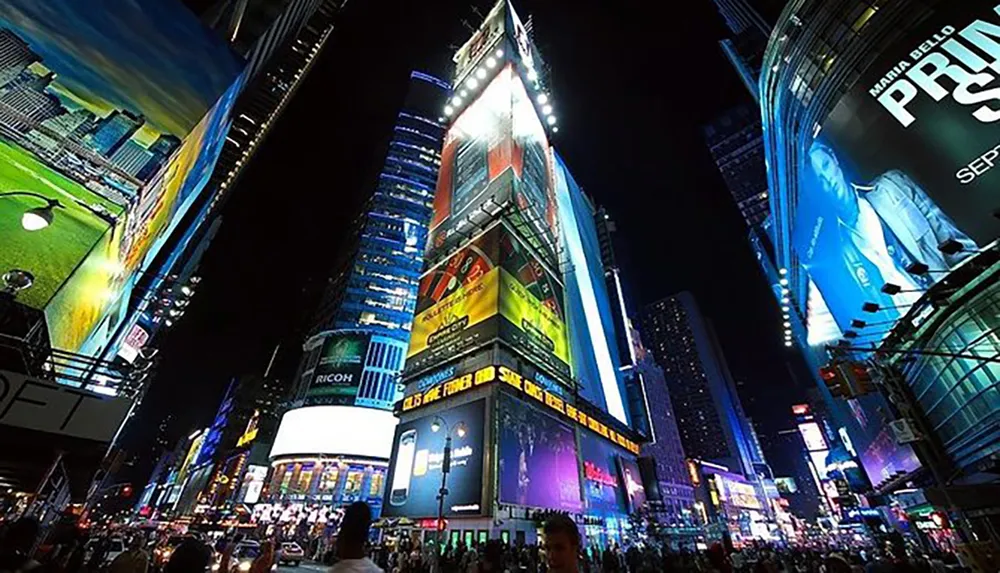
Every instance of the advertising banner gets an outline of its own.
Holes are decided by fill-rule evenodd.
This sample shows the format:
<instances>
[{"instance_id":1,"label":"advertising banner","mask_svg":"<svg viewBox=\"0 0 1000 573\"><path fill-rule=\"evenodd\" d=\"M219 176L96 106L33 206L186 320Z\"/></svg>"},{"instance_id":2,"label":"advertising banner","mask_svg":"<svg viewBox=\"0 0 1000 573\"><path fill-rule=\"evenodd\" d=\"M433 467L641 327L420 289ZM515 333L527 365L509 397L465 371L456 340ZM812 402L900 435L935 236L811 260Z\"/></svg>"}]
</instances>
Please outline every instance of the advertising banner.
<instances>
[{"instance_id":1,"label":"advertising banner","mask_svg":"<svg viewBox=\"0 0 1000 573\"><path fill-rule=\"evenodd\" d=\"M360 332L336 332L329 335L324 341L319 360L315 368L312 382L306 394L307 399L336 396L356 396L371 339L370 333Z\"/></svg>"},{"instance_id":2,"label":"advertising banner","mask_svg":"<svg viewBox=\"0 0 1000 573\"><path fill-rule=\"evenodd\" d=\"M618 468L621 481L628 503L629 513L634 513L644 508L647 502L645 489L642 484L642 480L639 468L634 458L630 458L620 455L616 457Z\"/></svg>"},{"instance_id":3,"label":"advertising banner","mask_svg":"<svg viewBox=\"0 0 1000 573\"><path fill-rule=\"evenodd\" d=\"M447 359L469 348L496 337L500 273L497 263L499 256L496 227L474 239L443 262L427 271L421 278L406 365L407 369L418 369Z\"/></svg>"},{"instance_id":4,"label":"advertising banner","mask_svg":"<svg viewBox=\"0 0 1000 573\"><path fill-rule=\"evenodd\" d=\"M505 231L500 239L502 268L500 284L500 314L505 320L501 329L501 337L515 347L523 350L540 360L547 366L565 375L570 375L570 355L562 285L526 247L517 237L504 226Z\"/></svg>"},{"instance_id":5,"label":"advertising banner","mask_svg":"<svg viewBox=\"0 0 1000 573\"><path fill-rule=\"evenodd\" d=\"M514 205L511 215L517 228L551 263L555 263L557 228L552 179L552 159L544 129L521 81L509 64L497 74L455 121L446 135L434 203L434 213L430 226L428 253L430 257L459 239L458 226L470 218L482 224L491 216L477 213L482 207L494 214L505 206Z\"/></svg>"},{"instance_id":6,"label":"advertising banner","mask_svg":"<svg viewBox=\"0 0 1000 573\"><path fill-rule=\"evenodd\" d=\"M987 87L996 79L1000 44L995 31L1000 22L995 0L938 3L935 14L878 54L821 125L818 138L808 147L794 220L793 245L842 331L850 330L852 318L874 322L895 320L934 282L1000 235L1000 221L993 214L999 205L996 190L1000 184L1000 169L994 169L1000 154L998 90ZM861 313L865 302L877 303L882 310L876 316ZM923 263L932 272L916 275L906 270L912 263ZM886 283L898 286L902 291L894 297L881 292ZM938 249L945 243L962 249Z\"/></svg>"},{"instance_id":7,"label":"advertising banner","mask_svg":"<svg viewBox=\"0 0 1000 573\"><path fill-rule=\"evenodd\" d=\"M620 480L617 465L617 453L614 447L606 441L587 431L580 431L580 455L583 468L583 490L587 513L593 515L624 514L627 503L625 491Z\"/></svg>"},{"instance_id":8,"label":"advertising banner","mask_svg":"<svg viewBox=\"0 0 1000 573\"><path fill-rule=\"evenodd\" d=\"M11 55L0 66L0 236L4 237L0 268L22 268L35 274L35 285L19 294L19 302L45 310L54 347L74 352L101 347L114 326L105 319L116 312L144 262L151 258L169 228L182 214L186 194L200 189L210 170L206 152L218 150L233 98L219 97L236 84L242 63L221 39L208 30L179 2L113 0L98 11L85 2L10 0L0 5L0 52ZM52 221L36 215L51 205ZM227 102L207 114L216 102Z\"/></svg>"},{"instance_id":9,"label":"advertising banner","mask_svg":"<svg viewBox=\"0 0 1000 573\"><path fill-rule=\"evenodd\" d=\"M485 410L485 400L478 400L434 415L428 416L400 425L396 431L389 471L389 481L382 515L389 517L404 516L414 518L437 516L437 495L441 486L443 454L446 435L450 428L452 438L450 471L448 475L448 493L445 505L444 516L479 515L483 514L483 461ZM437 418L445 421L436 432L433 426ZM460 424L465 428L463 437L456 431Z\"/></svg>"},{"instance_id":10,"label":"advertising banner","mask_svg":"<svg viewBox=\"0 0 1000 573\"><path fill-rule=\"evenodd\" d=\"M921 465L912 448L908 446L901 446L897 444L889 427L885 425L871 444L861 453L860 458L866 474L873 485L877 485L900 474L905 474L919 469Z\"/></svg>"},{"instance_id":11,"label":"advertising banner","mask_svg":"<svg viewBox=\"0 0 1000 573\"><path fill-rule=\"evenodd\" d=\"M240 503L251 504L255 504L259 501L267 475L269 470L269 466L253 465L248 465L237 501Z\"/></svg>"},{"instance_id":12,"label":"advertising banner","mask_svg":"<svg viewBox=\"0 0 1000 573\"><path fill-rule=\"evenodd\" d=\"M575 433L573 428L506 393L499 393L497 423L499 503L504 504L576 512L583 508Z\"/></svg>"}]
</instances>

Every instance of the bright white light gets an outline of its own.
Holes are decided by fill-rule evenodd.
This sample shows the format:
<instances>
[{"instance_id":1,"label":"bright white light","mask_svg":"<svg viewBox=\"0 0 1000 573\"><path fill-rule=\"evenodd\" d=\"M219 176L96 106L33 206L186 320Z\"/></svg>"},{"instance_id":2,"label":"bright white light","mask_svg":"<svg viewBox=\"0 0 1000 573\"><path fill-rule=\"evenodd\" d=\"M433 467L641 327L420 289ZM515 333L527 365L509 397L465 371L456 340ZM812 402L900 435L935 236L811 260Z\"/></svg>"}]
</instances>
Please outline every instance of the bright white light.
<instances>
[{"instance_id":1,"label":"bright white light","mask_svg":"<svg viewBox=\"0 0 1000 573\"><path fill-rule=\"evenodd\" d=\"M553 111L553 107L550 105L544 105L542 109L543 113L546 115L551 115Z\"/></svg>"},{"instance_id":2,"label":"bright white light","mask_svg":"<svg viewBox=\"0 0 1000 573\"><path fill-rule=\"evenodd\" d=\"M555 116L550 114L547 118L547 122L550 126L555 124L557 120Z\"/></svg>"},{"instance_id":3,"label":"bright white light","mask_svg":"<svg viewBox=\"0 0 1000 573\"><path fill-rule=\"evenodd\" d=\"M478 85L478 80L474 77L470 77L466 80L465 85L470 89L475 89Z\"/></svg>"},{"instance_id":4,"label":"bright white light","mask_svg":"<svg viewBox=\"0 0 1000 573\"><path fill-rule=\"evenodd\" d=\"M288 455L312 455L319 454L357 456L388 460L391 452L393 437L398 420L391 411L347 406L310 406L291 410L283 416L270 453L271 458ZM364 432L357 432L358 428L363 428Z\"/></svg>"},{"instance_id":5,"label":"bright white light","mask_svg":"<svg viewBox=\"0 0 1000 573\"><path fill-rule=\"evenodd\" d=\"M547 103L548 103L548 95L544 93L542 93L537 96L537 100L538 104L543 105Z\"/></svg>"},{"instance_id":6,"label":"bright white light","mask_svg":"<svg viewBox=\"0 0 1000 573\"><path fill-rule=\"evenodd\" d=\"M785 278L783 278L779 280L779 284L783 286L787 286L788 284L788 280Z\"/></svg>"},{"instance_id":7,"label":"bright white light","mask_svg":"<svg viewBox=\"0 0 1000 573\"><path fill-rule=\"evenodd\" d=\"M481 80L485 79L487 75L487 72L481 67L477 69L476 73L476 77Z\"/></svg>"},{"instance_id":8,"label":"bright white light","mask_svg":"<svg viewBox=\"0 0 1000 573\"><path fill-rule=\"evenodd\" d=\"M465 98L468 94L467 90L463 89L461 91L460 89L459 95L460 97Z\"/></svg>"},{"instance_id":9,"label":"bright white light","mask_svg":"<svg viewBox=\"0 0 1000 573\"><path fill-rule=\"evenodd\" d=\"M559 127L558 126L554 126L552 129L552 130L554 133L558 133L559 129Z\"/></svg>"},{"instance_id":10,"label":"bright white light","mask_svg":"<svg viewBox=\"0 0 1000 573\"><path fill-rule=\"evenodd\" d=\"M557 201L560 207L559 212L566 213L565 240L566 250L572 271L577 276L580 289L579 295L583 305L585 329L593 348L599 378L609 413L618 420L626 422L624 402L618 383L617 367L611 357L610 342L606 335L592 280L590 264L584 250L583 242L572 206L565 175L561 169L556 169Z\"/></svg>"},{"instance_id":11,"label":"bright white light","mask_svg":"<svg viewBox=\"0 0 1000 573\"><path fill-rule=\"evenodd\" d=\"M790 302L790 300L787 296L783 296L785 297L782 297L781 302L786 304Z\"/></svg>"},{"instance_id":12,"label":"bright white light","mask_svg":"<svg viewBox=\"0 0 1000 573\"><path fill-rule=\"evenodd\" d=\"M451 101L452 105L456 107L461 105L462 101L461 97L457 96L454 96Z\"/></svg>"},{"instance_id":13,"label":"bright white light","mask_svg":"<svg viewBox=\"0 0 1000 573\"><path fill-rule=\"evenodd\" d=\"M498 59L499 58L503 57L504 53L502 49L497 49L495 53L495 55Z\"/></svg>"},{"instance_id":14,"label":"bright white light","mask_svg":"<svg viewBox=\"0 0 1000 573\"><path fill-rule=\"evenodd\" d=\"M788 306L782 306L782 311L786 313L787 313L790 311L790 307Z\"/></svg>"},{"instance_id":15,"label":"bright white light","mask_svg":"<svg viewBox=\"0 0 1000 573\"><path fill-rule=\"evenodd\" d=\"M787 272L788 272L786 268L782 268L779 270L779 274L783 276L787 274Z\"/></svg>"},{"instance_id":16,"label":"bright white light","mask_svg":"<svg viewBox=\"0 0 1000 573\"><path fill-rule=\"evenodd\" d=\"M784 327L789 328L791 325L790 321L784 321L783 324Z\"/></svg>"},{"instance_id":17,"label":"bright white light","mask_svg":"<svg viewBox=\"0 0 1000 573\"><path fill-rule=\"evenodd\" d=\"M785 346L788 347L794 346L792 345L794 344L790 341L786 340L785 342Z\"/></svg>"},{"instance_id":18,"label":"bright white light","mask_svg":"<svg viewBox=\"0 0 1000 573\"><path fill-rule=\"evenodd\" d=\"M492 68L496 66L497 62L495 58L491 56L486 59L486 63L487 67Z\"/></svg>"},{"instance_id":19,"label":"bright white light","mask_svg":"<svg viewBox=\"0 0 1000 573\"><path fill-rule=\"evenodd\" d=\"M444 113L446 116L450 116L454 113L454 109L451 105L447 105L444 109Z\"/></svg>"},{"instance_id":20,"label":"bright white light","mask_svg":"<svg viewBox=\"0 0 1000 573\"><path fill-rule=\"evenodd\" d=\"M538 76L537 72L533 69L529 69L528 74L527 72L527 77L529 81L533 82L537 81L538 77Z\"/></svg>"},{"instance_id":21,"label":"bright white light","mask_svg":"<svg viewBox=\"0 0 1000 573\"><path fill-rule=\"evenodd\" d=\"M47 227L51 222L34 210L28 210L22 216L22 228L27 231L36 231Z\"/></svg>"},{"instance_id":22,"label":"bright white light","mask_svg":"<svg viewBox=\"0 0 1000 573\"><path fill-rule=\"evenodd\" d=\"M189 286L185 285L183 286L182 286L180 290L182 294L186 296L191 296L193 293L193 291Z\"/></svg>"}]
</instances>

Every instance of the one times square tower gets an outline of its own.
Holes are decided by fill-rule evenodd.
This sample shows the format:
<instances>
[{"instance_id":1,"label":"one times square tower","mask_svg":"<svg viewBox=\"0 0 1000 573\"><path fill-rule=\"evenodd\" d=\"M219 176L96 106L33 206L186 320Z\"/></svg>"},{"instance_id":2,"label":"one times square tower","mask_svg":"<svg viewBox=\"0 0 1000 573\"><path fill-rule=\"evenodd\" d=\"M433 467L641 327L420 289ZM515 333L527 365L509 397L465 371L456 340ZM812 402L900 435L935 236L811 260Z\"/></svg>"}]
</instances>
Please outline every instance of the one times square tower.
<instances>
[{"instance_id":1,"label":"one times square tower","mask_svg":"<svg viewBox=\"0 0 1000 573\"><path fill-rule=\"evenodd\" d=\"M526 30L508 0L499 0L473 37L456 53L452 97L443 111L449 123L441 158L424 267L403 377L404 398L397 408L399 414L382 513L384 518L411 518L431 537L440 526L451 543L500 539L535 543L540 512L555 510L572 514L588 535L603 536L646 501L637 455L641 438L631 429L617 389L616 368L605 368L590 387L604 388L602 400L584 400L581 349L594 354L590 342L577 349L574 341L602 337L593 288L561 262L581 251L572 193L581 193L550 145L549 135L559 127L541 77L542 64ZM584 308L578 321L572 308ZM597 357L601 364L611 364L605 355ZM439 498L445 476L447 494Z\"/></svg>"}]
</instances>

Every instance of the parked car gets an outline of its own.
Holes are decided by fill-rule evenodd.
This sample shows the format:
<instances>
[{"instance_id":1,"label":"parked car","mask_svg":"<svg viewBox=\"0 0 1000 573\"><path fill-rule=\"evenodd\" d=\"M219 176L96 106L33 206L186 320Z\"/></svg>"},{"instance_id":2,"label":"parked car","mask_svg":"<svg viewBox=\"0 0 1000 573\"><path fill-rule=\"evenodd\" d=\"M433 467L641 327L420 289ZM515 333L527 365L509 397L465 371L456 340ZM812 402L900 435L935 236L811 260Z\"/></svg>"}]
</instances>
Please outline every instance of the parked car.
<instances>
[{"instance_id":1,"label":"parked car","mask_svg":"<svg viewBox=\"0 0 1000 573\"><path fill-rule=\"evenodd\" d=\"M299 566L304 557L304 549L295 542L283 542L280 546L280 550L278 560L279 564L289 564L296 567Z\"/></svg>"}]
</instances>

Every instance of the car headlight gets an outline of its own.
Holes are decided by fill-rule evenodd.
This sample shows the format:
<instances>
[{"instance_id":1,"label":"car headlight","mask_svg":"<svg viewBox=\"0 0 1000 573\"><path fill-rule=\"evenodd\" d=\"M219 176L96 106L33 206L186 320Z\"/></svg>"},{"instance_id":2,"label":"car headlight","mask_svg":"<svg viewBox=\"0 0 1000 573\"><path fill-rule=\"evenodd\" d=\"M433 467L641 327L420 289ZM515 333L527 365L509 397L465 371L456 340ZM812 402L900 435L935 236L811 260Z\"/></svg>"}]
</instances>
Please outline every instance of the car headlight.
<instances>
[{"instance_id":1,"label":"car headlight","mask_svg":"<svg viewBox=\"0 0 1000 573\"><path fill-rule=\"evenodd\" d=\"M251 562L247 561L242 561L238 566L239 571L245 572L250 570L251 566Z\"/></svg>"}]
</instances>

